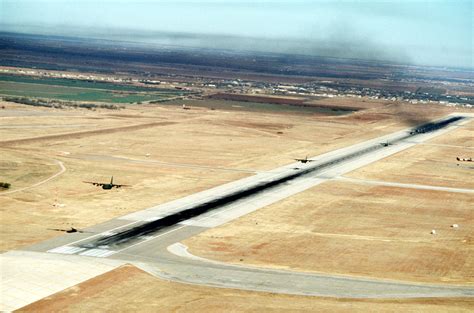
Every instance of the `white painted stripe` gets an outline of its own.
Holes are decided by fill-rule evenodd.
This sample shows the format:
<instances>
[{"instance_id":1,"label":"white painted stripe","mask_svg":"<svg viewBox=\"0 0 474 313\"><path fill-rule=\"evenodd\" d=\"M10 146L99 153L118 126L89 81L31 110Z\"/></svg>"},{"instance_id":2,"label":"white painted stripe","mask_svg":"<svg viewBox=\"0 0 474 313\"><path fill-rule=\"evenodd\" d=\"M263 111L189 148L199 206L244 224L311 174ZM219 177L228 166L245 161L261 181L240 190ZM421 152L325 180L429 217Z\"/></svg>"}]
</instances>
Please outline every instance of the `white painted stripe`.
<instances>
[{"instance_id":1,"label":"white painted stripe","mask_svg":"<svg viewBox=\"0 0 474 313\"><path fill-rule=\"evenodd\" d=\"M182 225L193 226L199 226L197 225L199 220L191 219L187 219L189 220L185 220L178 223L178 224Z\"/></svg>"},{"instance_id":2,"label":"white painted stripe","mask_svg":"<svg viewBox=\"0 0 474 313\"><path fill-rule=\"evenodd\" d=\"M68 254L74 254L82 251L86 249L85 248L77 247L71 247L71 248L68 252Z\"/></svg>"},{"instance_id":3,"label":"white painted stripe","mask_svg":"<svg viewBox=\"0 0 474 313\"><path fill-rule=\"evenodd\" d=\"M98 249L92 249L88 250L84 252L80 253L80 255L85 256L96 256L102 253L102 250Z\"/></svg>"},{"instance_id":4,"label":"white painted stripe","mask_svg":"<svg viewBox=\"0 0 474 313\"><path fill-rule=\"evenodd\" d=\"M99 256L101 257L107 257L116 253L115 251L110 251L110 250L105 252L101 255Z\"/></svg>"},{"instance_id":5,"label":"white painted stripe","mask_svg":"<svg viewBox=\"0 0 474 313\"><path fill-rule=\"evenodd\" d=\"M82 251L86 249L84 248L69 246L62 246L57 248L46 251L50 253L70 254L74 254Z\"/></svg>"},{"instance_id":6,"label":"white painted stripe","mask_svg":"<svg viewBox=\"0 0 474 313\"><path fill-rule=\"evenodd\" d=\"M79 254L82 256L86 256L99 257L106 257L116 253L115 251L100 249L90 249L86 251Z\"/></svg>"},{"instance_id":7,"label":"white painted stripe","mask_svg":"<svg viewBox=\"0 0 474 313\"><path fill-rule=\"evenodd\" d=\"M61 252L66 251L72 247L64 246L60 246L62 247L58 247L53 249L51 249L46 252L55 253L63 253Z\"/></svg>"},{"instance_id":8,"label":"white painted stripe","mask_svg":"<svg viewBox=\"0 0 474 313\"><path fill-rule=\"evenodd\" d=\"M64 246L62 246L60 247L48 250L47 252L52 253L61 253L65 250L69 249L71 247Z\"/></svg>"},{"instance_id":9,"label":"white painted stripe","mask_svg":"<svg viewBox=\"0 0 474 313\"><path fill-rule=\"evenodd\" d=\"M152 222L162 218L162 216L155 216L148 218L143 221L149 222Z\"/></svg>"},{"instance_id":10,"label":"white painted stripe","mask_svg":"<svg viewBox=\"0 0 474 313\"><path fill-rule=\"evenodd\" d=\"M113 232L109 231L110 232L106 232L99 234L103 237L106 237L115 235L116 233L117 232Z\"/></svg>"},{"instance_id":11,"label":"white painted stripe","mask_svg":"<svg viewBox=\"0 0 474 313\"><path fill-rule=\"evenodd\" d=\"M148 239L152 238L154 237L150 235L146 236L147 235L143 236L138 237L143 240L150 240Z\"/></svg>"}]
</instances>

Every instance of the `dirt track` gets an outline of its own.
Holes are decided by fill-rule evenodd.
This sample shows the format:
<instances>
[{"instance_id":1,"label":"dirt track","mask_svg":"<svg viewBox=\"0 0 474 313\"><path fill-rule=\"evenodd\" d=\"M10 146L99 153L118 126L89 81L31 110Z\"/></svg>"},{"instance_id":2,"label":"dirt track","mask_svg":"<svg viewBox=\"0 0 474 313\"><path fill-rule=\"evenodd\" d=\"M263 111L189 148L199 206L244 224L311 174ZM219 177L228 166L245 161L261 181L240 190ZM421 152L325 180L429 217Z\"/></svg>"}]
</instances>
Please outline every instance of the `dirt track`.
<instances>
[{"instance_id":1,"label":"dirt track","mask_svg":"<svg viewBox=\"0 0 474 313\"><path fill-rule=\"evenodd\" d=\"M120 132L125 131L131 131L143 129L153 127L159 126L163 126L175 124L175 122L152 122L154 123L149 123L127 126L110 128L78 132L74 132L68 133L51 135L35 137L19 139L12 140L0 141L0 145L4 146L9 145L27 144L34 143L40 141L58 140L65 139L77 139L86 137L90 136L108 134Z\"/></svg>"}]
</instances>

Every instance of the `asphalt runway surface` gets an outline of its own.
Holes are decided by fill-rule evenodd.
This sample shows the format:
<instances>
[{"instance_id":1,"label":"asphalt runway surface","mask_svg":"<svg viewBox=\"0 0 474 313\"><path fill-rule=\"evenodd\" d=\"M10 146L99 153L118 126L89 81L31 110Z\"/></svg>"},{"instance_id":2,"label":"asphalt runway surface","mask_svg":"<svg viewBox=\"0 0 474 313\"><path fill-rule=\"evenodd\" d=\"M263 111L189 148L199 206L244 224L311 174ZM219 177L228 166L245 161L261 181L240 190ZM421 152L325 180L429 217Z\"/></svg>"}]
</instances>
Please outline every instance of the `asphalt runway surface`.
<instances>
[{"instance_id":1,"label":"asphalt runway surface","mask_svg":"<svg viewBox=\"0 0 474 313\"><path fill-rule=\"evenodd\" d=\"M312 162L305 164L295 163L249 177L158 206L123 216L87 229L91 233L73 234L57 238L29 247L29 251L46 252L55 254L114 259L133 264L161 278L187 283L220 287L293 294L356 298L458 297L474 296L474 289L466 286L450 286L347 277L335 275L319 275L311 273L232 265L193 257L178 243L209 228L217 226L298 193L330 179L338 178L345 173L364 166L458 127L467 122L468 118L452 116L412 129L401 131L311 158Z\"/></svg>"}]
</instances>

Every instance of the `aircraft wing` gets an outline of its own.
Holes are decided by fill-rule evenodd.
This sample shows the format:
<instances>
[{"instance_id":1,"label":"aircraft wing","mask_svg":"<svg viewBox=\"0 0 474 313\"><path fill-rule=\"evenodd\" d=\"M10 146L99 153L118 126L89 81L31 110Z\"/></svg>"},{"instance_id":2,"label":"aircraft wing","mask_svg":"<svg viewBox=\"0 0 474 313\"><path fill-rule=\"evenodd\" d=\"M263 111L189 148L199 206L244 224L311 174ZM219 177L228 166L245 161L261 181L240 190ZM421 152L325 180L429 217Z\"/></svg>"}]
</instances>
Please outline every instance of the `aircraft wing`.
<instances>
[{"instance_id":1,"label":"aircraft wing","mask_svg":"<svg viewBox=\"0 0 474 313\"><path fill-rule=\"evenodd\" d=\"M312 162L315 160L307 159L293 159L300 162Z\"/></svg>"},{"instance_id":2,"label":"aircraft wing","mask_svg":"<svg viewBox=\"0 0 474 313\"><path fill-rule=\"evenodd\" d=\"M132 185L127 185L117 184L113 184L113 187L118 188L125 187L129 187Z\"/></svg>"},{"instance_id":3,"label":"aircraft wing","mask_svg":"<svg viewBox=\"0 0 474 313\"><path fill-rule=\"evenodd\" d=\"M63 232L67 231L65 229L61 229L55 228L54 229L48 228L48 230L59 231L65 231Z\"/></svg>"},{"instance_id":4,"label":"aircraft wing","mask_svg":"<svg viewBox=\"0 0 474 313\"><path fill-rule=\"evenodd\" d=\"M84 181L82 182L92 184L96 186L101 186L106 185L104 183L100 183L87 181Z\"/></svg>"}]
</instances>

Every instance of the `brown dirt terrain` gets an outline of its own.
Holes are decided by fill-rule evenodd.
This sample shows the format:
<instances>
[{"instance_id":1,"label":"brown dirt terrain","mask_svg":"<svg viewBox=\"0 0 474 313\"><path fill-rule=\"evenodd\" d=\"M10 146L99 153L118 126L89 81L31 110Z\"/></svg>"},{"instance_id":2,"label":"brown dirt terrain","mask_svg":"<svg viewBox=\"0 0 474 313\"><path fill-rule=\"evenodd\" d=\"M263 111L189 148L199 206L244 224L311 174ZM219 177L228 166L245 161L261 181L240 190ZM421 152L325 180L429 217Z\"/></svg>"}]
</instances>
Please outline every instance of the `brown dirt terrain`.
<instances>
[{"instance_id":1,"label":"brown dirt terrain","mask_svg":"<svg viewBox=\"0 0 474 313\"><path fill-rule=\"evenodd\" d=\"M55 110L3 103L7 108L0 113L2 124L13 127L2 129L2 140L42 137L38 140L27 140L1 149L1 179L13 181L11 191L37 184L60 170L55 160L65 164L66 172L37 187L0 196L0 251L16 249L64 234L47 229L73 226L80 229L132 212L175 199L262 171L293 162L293 158L322 153L407 127L413 120L404 118L420 107L395 104L375 106L346 116L331 116L216 110L194 107L190 110L161 105L130 106L120 111ZM423 197L437 199L425 204L417 193L337 183L336 187L325 184L325 192L312 197L294 197L189 240L193 252L238 263L246 262L263 266L289 267L346 274L428 281L444 281L458 283L472 278L472 229L468 229L469 217L461 207L472 200L450 195L445 198L429 194ZM122 268L91 280L29 306L25 310L36 311L118 311L233 311L259 312L264 311L366 311L370 309L377 311L469 311L474 303L465 299L360 300L300 297L201 287L161 281L133 268ZM115 183L132 184L130 188L105 191L81 181L108 181L113 174ZM446 108L426 105L423 118L429 119L447 114ZM425 231L440 228L439 237L434 238ZM160 125L128 129L123 127L152 123ZM462 226L455 232L448 228L451 222ZM441 210L442 204L453 205L450 211ZM383 251L393 258L394 263L388 263ZM318 257L321 261L321 268L313 268ZM380 274L386 265L388 274ZM377 255L375 262L367 256ZM387 208L378 205L390 203ZM439 259L449 265L440 265Z\"/></svg>"},{"instance_id":2,"label":"brown dirt terrain","mask_svg":"<svg viewBox=\"0 0 474 313\"><path fill-rule=\"evenodd\" d=\"M365 276L389 279L444 283L474 283L474 215L466 208L474 206L474 198L470 195L362 185L337 182L328 182L247 215L237 220L202 233L183 242L190 247L191 253L210 259L234 263L357 276ZM449 226L456 223L460 225L460 229L454 229ZM437 229L437 236L429 234L432 229Z\"/></svg>"},{"instance_id":3,"label":"brown dirt terrain","mask_svg":"<svg viewBox=\"0 0 474 313\"><path fill-rule=\"evenodd\" d=\"M42 136L10 140L0 141L3 146L12 145L32 143L36 143L42 141L60 140L69 139L74 139L103 134L107 134L120 132L131 131L152 127L163 126L174 124L171 122L156 122L154 123L150 123L133 125L120 127L100 129L96 130L75 132L60 134Z\"/></svg>"},{"instance_id":4,"label":"brown dirt terrain","mask_svg":"<svg viewBox=\"0 0 474 313\"><path fill-rule=\"evenodd\" d=\"M433 139L428 143L432 144L436 144L457 145L469 149L469 151L466 150L467 153L472 154L472 150L474 150L474 121L466 124L461 128L458 129L451 132L449 136L443 136L437 137Z\"/></svg>"},{"instance_id":5,"label":"brown dirt terrain","mask_svg":"<svg viewBox=\"0 0 474 313\"><path fill-rule=\"evenodd\" d=\"M371 186L342 182L328 182L250 214L221 227L209 230L184 242L191 247L192 253L208 258L227 262L340 274L429 282L458 283L474 283L474 215L466 208L474 207L474 197L470 194L462 194L424 190ZM457 165L456 156L469 154L473 136L472 123L430 141L425 145L417 146L348 174L350 177L473 189L472 169ZM463 225L458 229L449 228L453 224ZM436 236L429 234L432 229L438 230Z\"/></svg>"},{"instance_id":6,"label":"brown dirt terrain","mask_svg":"<svg viewBox=\"0 0 474 313\"><path fill-rule=\"evenodd\" d=\"M2 135L0 139L3 147L5 141L13 141L26 138L33 137L49 136L57 134L75 132L82 130L96 129L101 127L100 123L102 122L102 128L106 125L111 126L119 126L121 125L113 123L119 120L110 119L105 122L97 119L97 112L82 110L63 110L39 107L34 107L2 101L0 101L0 105L6 109L0 109L0 120L2 123L0 130Z\"/></svg>"},{"instance_id":7,"label":"brown dirt terrain","mask_svg":"<svg viewBox=\"0 0 474 313\"><path fill-rule=\"evenodd\" d=\"M396 154L385 159L350 173L347 176L360 179L366 179L405 183L433 185L445 187L465 188L474 189L474 182L473 175L474 163L457 161L455 157L468 158L474 156L474 122L471 122L466 125L451 132L443 136L437 137L427 142Z\"/></svg>"},{"instance_id":8,"label":"brown dirt terrain","mask_svg":"<svg viewBox=\"0 0 474 313\"><path fill-rule=\"evenodd\" d=\"M334 97L330 98L326 98L311 100L305 103L320 106L335 107L346 108L369 109L380 108L392 105L396 102L388 101L383 101L364 98L348 97Z\"/></svg>"},{"instance_id":9,"label":"brown dirt terrain","mask_svg":"<svg viewBox=\"0 0 474 313\"><path fill-rule=\"evenodd\" d=\"M264 95L237 94L227 93L217 93L209 96L209 98L212 98L228 100L244 101L255 102L269 103L286 104L303 104L305 98L299 97L284 96Z\"/></svg>"},{"instance_id":10,"label":"brown dirt terrain","mask_svg":"<svg viewBox=\"0 0 474 313\"><path fill-rule=\"evenodd\" d=\"M38 156L30 155L17 151L4 149L2 152L2 157L0 160L0 168L1 176L0 181L12 184L12 188L18 189L30 186L32 181L41 181L46 179L60 170L57 164L46 158ZM29 168L27 172L25 172L25 168Z\"/></svg>"},{"instance_id":11,"label":"brown dirt terrain","mask_svg":"<svg viewBox=\"0 0 474 313\"><path fill-rule=\"evenodd\" d=\"M369 311L378 312L392 312L396 311L411 312L470 312L474 305L474 300L467 298L387 300L362 300L297 296L214 288L181 284L158 279L130 265L126 265L29 305L15 312L95 312L99 307L101 312L272 312L365 312Z\"/></svg>"},{"instance_id":12,"label":"brown dirt terrain","mask_svg":"<svg viewBox=\"0 0 474 313\"><path fill-rule=\"evenodd\" d=\"M0 118L4 125L22 126L21 136L16 128L7 130L1 140L11 140L33 137L42 137L37 140L27 140L0 150L8 159L0 165L10 170L1 173L0 182L4 179L13 181L11 191L36 184L60 170L54 160L62 161L67 171L45 184L23 191L0 195L0 250L4 251L32 244L62 234L47 229L73 226L83 228L129 213L172 200L262 171L292 162L295 157L312 156L400 129L406 126L399 116L399 112L408 112L414 107L394 105L360 111L349 116L298 115L263 112L230 111L199 108L184 110L177 106L153 105L131 106L119 111L101 110L61 110L32 107L2 102L6 109L0 111ZM107 182L113 174L116 183L133 185L132 187L107 191L82 182L87 181ZM426 106L427 117L438 117L447 113L445 108ZM75 125L87 124L85 129L67 129L68 123ZM39 125L46 126L60 125L60 128L35 127ZM77 131L86 131L86 135L77 136ZM138 123L149 126L135 128ZM18 225L28 225L20 230Z\"/></svg>"}]
</instances>

